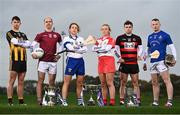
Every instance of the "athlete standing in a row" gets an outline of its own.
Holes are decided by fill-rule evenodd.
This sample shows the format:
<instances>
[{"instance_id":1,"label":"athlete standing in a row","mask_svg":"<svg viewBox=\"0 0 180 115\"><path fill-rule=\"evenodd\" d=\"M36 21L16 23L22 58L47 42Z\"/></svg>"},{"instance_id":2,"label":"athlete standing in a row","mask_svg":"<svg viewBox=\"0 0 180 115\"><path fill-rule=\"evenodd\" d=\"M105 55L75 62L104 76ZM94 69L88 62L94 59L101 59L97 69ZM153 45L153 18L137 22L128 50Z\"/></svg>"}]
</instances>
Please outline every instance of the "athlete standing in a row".
<instances>
[{"instance_id":1,"label":"athlete standing in a row","mask_svg":"<svg viewBox=\"0 0 180 115\"><path fill-rule=\"evenodd\" d=\"M140 105L140 91L139 84L138 79L139 81L139 77L138 73L139 73L138 59L142 59L140 57L142 53L142 45L141 38L138 36L132 33L133 27L133 23L130 21L126 21L124 24L124 28L125 34L118 36L116 40L116 44L115 49L116 47L116 54L117 52L119 56L120 68L119 66L120 76L120 91L119 89L120 97L120 105L124 105L125 90L128 78L128 74L130 74L132 82L134 89L134 97L135 95L137 99L137 103Z\"/></svg>"},{"instance_id":2,"label":"athlete standing in a row","mask_svg":"<svg viewBox=\"0 0 180 115\"><path fill-rule=\"evenodd\" d=\"M7 40L9 44L10 52L10 60L9 71L10 75L7 88L7 94L9 107L13 105L13 89L14 83L17 77L18 77L17 93L20 105L26 105L24 102L23 92L24 90L24 79L26 74L27 68L27 63L26 58L27 60L26 53L26 48L29 48L32 42L28 41L26 34L23 33L19 30L21 25L21 21L19 17L18 16L14 16L12 19L11 26L12 24L12 30L8 31L6 35Z\"/></svg>"},{"instance_id":3,"label":"athlete standing in a row","mask_svg":"<svg viewBox=\"0 0 180 115\"><path fill-rule=\"evenodd\" d=\"M158 78L158 74L160 74L166 86L168 99L166 104L165 105L165 106L170 107L172 106L173 94L173 86L170 79L169 73L169 69L168 67L164 62L166 54L166 47L169 46L175 59L175 60L173 63L172 61L173 67L176 63L176 50L174 45L171 39L170 35L160 29L161 24L160 23L159 19L155 19L157 18L151 20L151 26L154 32L148 36L148 40L147 45L148 49L146 54L150 53L150 64L151 62L150 70L152 82L153 92L154 102L153 100L152 106L158 106L159 104L159 96L160 90ZM146 66L145 64L144 66Z\"/></svg>"},{"instance_id":4,"label":"athlete standing in a row","mask_svg":"<svg viewBox=\"0 0 180 115\"><path fill-rule=\"evenodd\" d=\"M82 96L81 98L81 93L83 85L85 72L85 66L83 57L83 53L86 53L87 49L87 47L85 46L83 46L84 39L78 35L80 28L78 24L76 23L71 23L69 27L69 36L65 37L63 40L63 45L65 49L72 51L75 51L73 52L68 52L67 55L66 63L66 68L65 72L64 81L62 89L63 106L68 106L67 99L68 91L71 80L73 75L76 75L76 92L78 105L83 106L84 106L84 102Z\"/></svg>"},{"instance_id":5,"label":"athlete standing in a row","mask_svg":"<svg viewBox=\"0 0 180 115\"><path fill-rule=\"evenodd\" d=\"M53 31L53 19L50 17L46 17L44 20L44 25L45 31L41 33L38 34L32 43L33 50L34 49L38 46L44 50L44 54L42 58L39 59L38 66L38 79L36 91L37 91L37 101L39 105L42 105L42 91L43 81L44 83L46 73L48 73L49 87L53 87L55 86L55 82L57 71L57 62L60 58L60 56L59 55L55 56L55 55L57 52L58 47L61 41L61 37L59 33ZM32 53L32 57L35 59L37 59L37 58L36 54Z\"/></svg>"},{"instance_id":6,"label":"athlete standing in a row","mask_svg":"<svg viewBox=\"0 0 180 115\"><path fill-rule=\"evenodd\" d=\"M115 91L114 82L115 65L115 61L113 55L113 51L112 51L115 45L115 42L113 38L111 37L110 36L111 29L109 25L107 24L103 24L101 28L102 37L98 39L97 40L96 44L93 46L92 50L96 52L97 52L98 56L98 68L99 78L101 83L102 93L104 105L107 105L107 95L109 90L110 98L110 102L109 104L113 106L114 104L115 106Z\"/></svg>"}]
</instances>

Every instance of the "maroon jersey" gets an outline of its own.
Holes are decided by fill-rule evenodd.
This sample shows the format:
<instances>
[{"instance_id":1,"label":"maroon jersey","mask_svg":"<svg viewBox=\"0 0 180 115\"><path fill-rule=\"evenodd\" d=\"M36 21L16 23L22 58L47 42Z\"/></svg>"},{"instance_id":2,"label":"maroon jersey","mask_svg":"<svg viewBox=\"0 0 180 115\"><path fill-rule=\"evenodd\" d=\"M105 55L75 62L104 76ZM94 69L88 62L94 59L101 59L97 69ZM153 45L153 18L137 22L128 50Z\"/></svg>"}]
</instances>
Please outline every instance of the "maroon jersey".
<instances>
[{"instance_id":1,"label":"maroon jersey","mask_svg":"<svg viewBox=\"0 0 180 115\"><path fill-rule=\"evenodd\" d=\"M59 33L53 32L45 32L47 31L43 32L38 34L37 35L35 39L35 41L37 41L40 45L40 49L41 47L44 51L44 54L42 58L38 59L41 61L50 62L54 62L54 54L56 53L56 49L57 43L60 43L61 41L61 37Z\"/></svg>"},{"instance_id":2,"label":"maroon jersey","mask_svg":"<svg viewBox=\"0 0 180 115\"><path fill-rule=\"evenodd\" d=\"M137 64L137 59L138 45L142 45L141 38L138 36L133 34L130 36L128 36L125 34L118 36L116 40L116 46L117 44L120 48L120 50L121 58L125 60L125 64Z\"/></svg>"}]
</instances>

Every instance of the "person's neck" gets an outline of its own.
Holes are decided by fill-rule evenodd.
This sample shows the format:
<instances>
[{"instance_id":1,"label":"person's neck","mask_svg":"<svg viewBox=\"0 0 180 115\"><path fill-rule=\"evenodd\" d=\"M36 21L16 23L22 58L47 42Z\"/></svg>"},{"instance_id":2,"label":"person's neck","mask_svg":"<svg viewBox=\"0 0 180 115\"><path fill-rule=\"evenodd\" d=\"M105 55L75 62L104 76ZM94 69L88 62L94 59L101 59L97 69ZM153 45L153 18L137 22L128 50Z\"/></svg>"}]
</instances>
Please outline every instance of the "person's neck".
<instances>
[{"instance_id":1,"label":"person's neck","mask_svg":"<svg viewBox=\"0 0 180 115\"><path fill-rule=\"evenodd\" d=\"M154 31L154 33L157 33L161 31L162 30L156 30L158 31Z\"/></svg>"},{"instance_id":2,"label":"person's neck","mask_svg":"<svg viewBox=\"0 0 180 115\"><path fill-rule=\"evenodd\" d=\"M70 34L73 38L77 37L77 33L76 35L74 34Z\"/></svg>"},{"instance_id":3,"label":"person's neck","mask_svg":"<svg viewBox=\"0 0 180 115\"><path fill-rule=\"evenodd\" d=\"M131 36L133 34L131 33L124 33L128 36Z\"/></svg>"},{"instance_id":4,"label":"person's neck","mask_svg":"<svg viewBox=\"0 0 180 115\"><path fill-rule=\"evenodd\" d=\"M13 31L15 32L19 32L19 29L12 28Z\"/></svg>"},{"instance_id":5,"label":"person's neck","mask_svg":"<svg viewBox=\"0 0 180 115\"><path fill-rule=\"evenodd\" d=\"M103 37L109 37L111 35L103 35Z\"/></svg>"},{"instance_id":6,"label":"person's neck","mask_svg":"<svg viewBox=\"0 0 180 115\"><path fill-rule=\"evenodd\" d=\"M52 32L52 29L45 29L46 32Z\"/></svg>"}]
</instances>

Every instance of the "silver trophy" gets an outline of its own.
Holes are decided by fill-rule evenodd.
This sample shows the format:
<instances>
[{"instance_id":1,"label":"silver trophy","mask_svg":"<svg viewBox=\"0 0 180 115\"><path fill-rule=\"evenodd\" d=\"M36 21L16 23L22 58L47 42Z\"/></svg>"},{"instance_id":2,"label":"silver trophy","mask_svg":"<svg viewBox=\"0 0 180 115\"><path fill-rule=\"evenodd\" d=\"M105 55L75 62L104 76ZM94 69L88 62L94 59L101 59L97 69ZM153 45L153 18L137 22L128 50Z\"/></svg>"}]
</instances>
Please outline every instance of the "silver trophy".
<instances>
[{"instance_id":1,"label":"silver trophy","mask_svg":"<svg viewBox=\"0 0 180 115\"><path fill-rule=\"evenodd\" d=\"M90 93L90 97L87 104L89 106L95 106L95 103L96 105L94 98L93 100L93 96L94 92L98 92L99 85L88 84L90 85L85 85L85 89L88 90L86 91Z\"/></svg>"},{"instance_id":2,"label":"silver trophy","mask_svg":"<svg viewBox=\"0 0 180 115\"><path fill-rule=\"evenodd\" d=\"M53 106L58 104L62 104L62 98L60 94L60 90L55 88L56 87L44 87L45 92L43 98L42 105L45 106Z\"/></svg>"},{"instance_id":3,"label":"silver trophy","mask_svg":"<svg viewBox=\"0 0 180 115\"><path fill-rule=\"evenodd\" d=\"M137 96L138 95L134 94L133 88L128 87L127 89L126 87L126 94L127 92L126 96L127 95L126 99L127 105L127 107L138 107L139 106L137 100Z\"/></svg>"}]
</instances>

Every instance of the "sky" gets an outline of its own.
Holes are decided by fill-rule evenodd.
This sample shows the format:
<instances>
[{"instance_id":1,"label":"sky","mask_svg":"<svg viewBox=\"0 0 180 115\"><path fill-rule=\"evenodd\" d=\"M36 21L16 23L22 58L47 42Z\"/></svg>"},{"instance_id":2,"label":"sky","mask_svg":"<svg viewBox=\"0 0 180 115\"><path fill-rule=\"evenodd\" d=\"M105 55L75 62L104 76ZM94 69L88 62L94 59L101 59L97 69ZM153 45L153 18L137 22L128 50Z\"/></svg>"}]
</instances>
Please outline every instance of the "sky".
<instances>
[{"instance_id":1,"label":"sky","mask_svg":"<svg viewBox=\"0 0 180 115\"><path fill-rule=\"evenodd\" d=\"M147 37L152 31L150 24L152 18L159 18L161 22L161 29L169 33L175 45L177 52L177 58L179 60L180 48L178 45L180 42L180 33L179 35L180 27L180 1L178 0L0 0L0 65L0 86L6 86L9 76L8 70L9 64L9 49L5 34L5 33L11 29L11 18L16 15L20 17L22 21L21 30L23 32L27 35L30 41L33 41L37 34L44 31L43 23L43 19L47 16L53 17L54 22L54 26L57 32L61 33L63 31L67 33L69 24L72 22L75 22L79 24L81 29L79 35L86 39L89 35L93 35L97 37L101 37L100 28L102 24L107 23L110 25L112 30L111 35L114 39L119 35L124 33L123 28L123 23L127 20L131 20L134 24L134 28L133 33L139 35L142 39L144 49L147 43ZM86 74L88 75L97 76L97 55L91 51L91 46L88 46L89 50L84 56L86 67ZM37 60L32 59L30 55L30 51L27 51L28 59L28 68L26 76L26 80L30 79L37 80ZM149 71L145 72L142 69L142 62L139 62L140 68L140 79L149 81L151 77L150 76ZM62 58L58 63L57 81L62 81L63 78L62 73ZM175 74L180 75L180 71L178 71L180 67L179 61L177 59L177 63L174 68L170 68L170 72ZM116 68L118 68L118 64L116 64ZM47 76L45 81L47 83Z\"/></svg>"}]
</instances>

